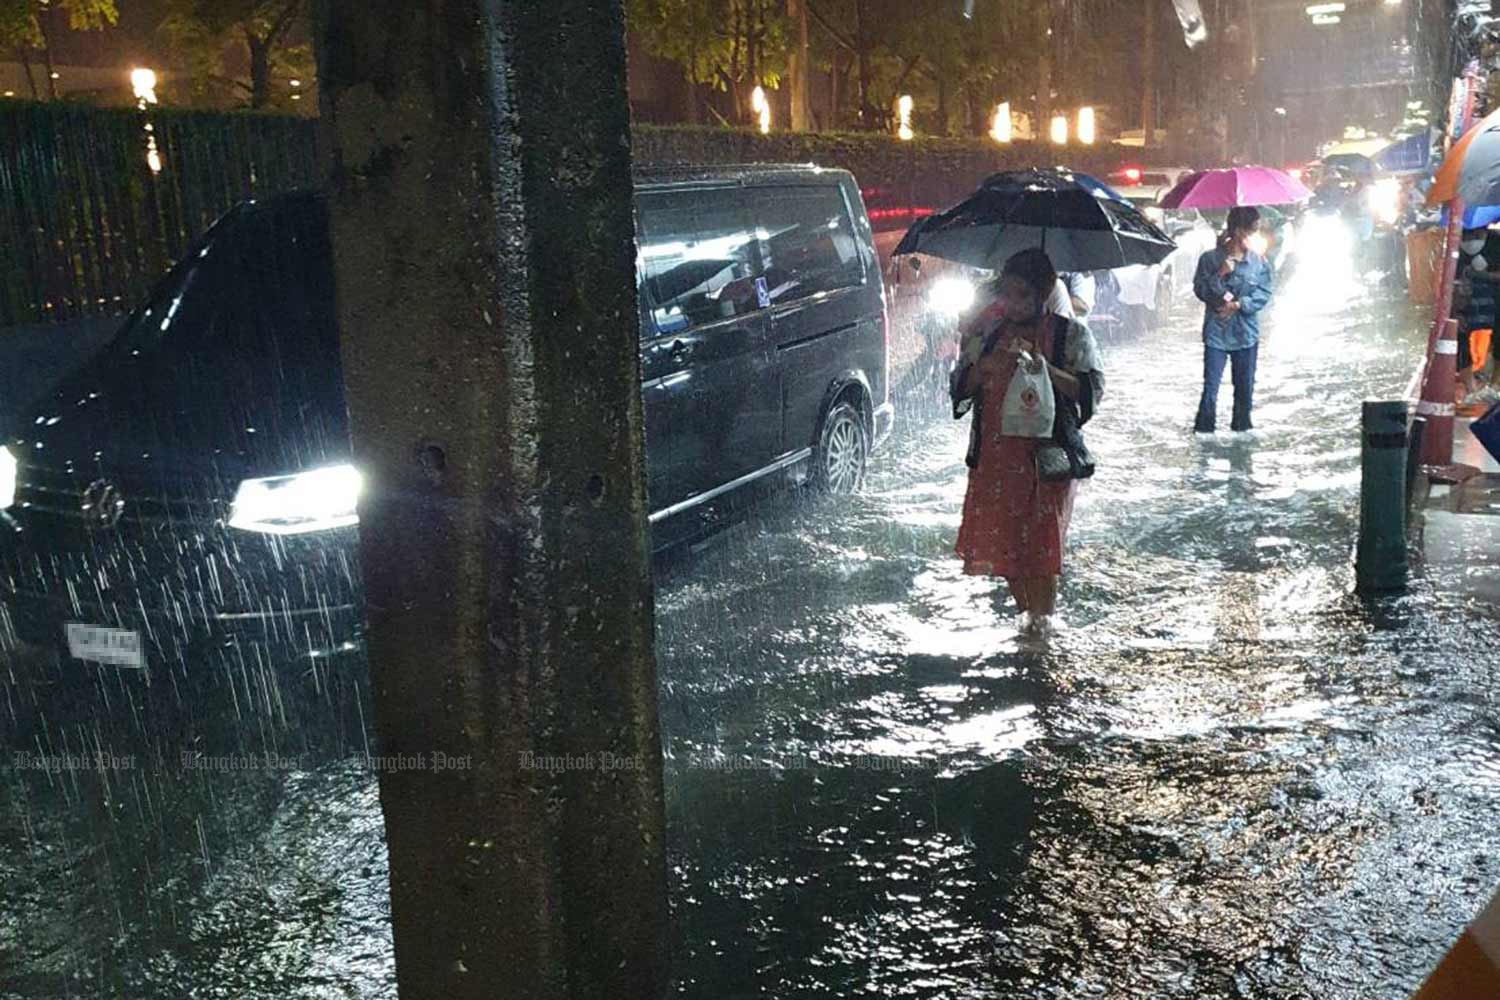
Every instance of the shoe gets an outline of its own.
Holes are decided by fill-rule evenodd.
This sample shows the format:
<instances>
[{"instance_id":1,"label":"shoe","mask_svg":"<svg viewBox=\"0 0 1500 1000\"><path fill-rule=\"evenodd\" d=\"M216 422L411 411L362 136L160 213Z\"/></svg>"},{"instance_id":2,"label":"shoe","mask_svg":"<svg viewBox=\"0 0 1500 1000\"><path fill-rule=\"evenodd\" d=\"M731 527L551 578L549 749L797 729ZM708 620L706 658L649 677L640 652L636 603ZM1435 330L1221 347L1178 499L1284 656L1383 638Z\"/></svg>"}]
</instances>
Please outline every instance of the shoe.
<instances>
[{"instance_id":1,"label":"shoe","mask_svg":"<svg viewBox=\"0 0 1500 1000\"><path fill-rule=\"evenodd\" d=\"M1030 638L1044 641L1053 637L1059 632L1059 626L1052 615L1045 615L1033 614L1028 616L1029 622L1026 634Z\"/></svg>"}]
</instances>

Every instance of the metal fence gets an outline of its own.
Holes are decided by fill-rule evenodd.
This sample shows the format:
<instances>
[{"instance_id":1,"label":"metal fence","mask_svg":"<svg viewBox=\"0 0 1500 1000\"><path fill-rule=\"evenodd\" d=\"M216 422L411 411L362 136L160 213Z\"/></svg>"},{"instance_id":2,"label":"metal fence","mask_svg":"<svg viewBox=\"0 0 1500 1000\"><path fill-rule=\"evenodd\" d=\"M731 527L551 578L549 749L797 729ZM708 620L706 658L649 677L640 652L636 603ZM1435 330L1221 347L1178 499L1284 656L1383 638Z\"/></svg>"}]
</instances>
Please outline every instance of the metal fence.
<instances>
[{"instance_id":1,"label":"metal fence","mask_svg":"<svg viewBox=\"0 0 1500 1000\"><path fill-rule=\"evenodd\" d=\"M102 109L80 106L4 102L0 107L0 327L52 323L126 312L214 219L240 200L316 184L318 177L314 121L293 118L174 111Z\"/></svg>"},{"instance_id":2,"label":"metal fence","mask_svg":"<svg viewBox=\"0 0 1500 1000\"><path fill-rule=\"evenodd\" d=\"M154 108L144 111L0 101L0 328L66 322L127 312L214 219L240 201L320 183L315 120L262 115L195 112ZM1022 143L1001 147L987 141L922 138L905 144L885 135L759 133L724 129L636 126L633 138L635 160L642 163L812 162L851 169L860 181L876 230L896 230L965 196L992 170L1051 163L1060 153L1053 147ZM1120 155L1108 148L1078 148L1067 151L1073 167L1104 172Z\"/></svg>"}]
</instances>

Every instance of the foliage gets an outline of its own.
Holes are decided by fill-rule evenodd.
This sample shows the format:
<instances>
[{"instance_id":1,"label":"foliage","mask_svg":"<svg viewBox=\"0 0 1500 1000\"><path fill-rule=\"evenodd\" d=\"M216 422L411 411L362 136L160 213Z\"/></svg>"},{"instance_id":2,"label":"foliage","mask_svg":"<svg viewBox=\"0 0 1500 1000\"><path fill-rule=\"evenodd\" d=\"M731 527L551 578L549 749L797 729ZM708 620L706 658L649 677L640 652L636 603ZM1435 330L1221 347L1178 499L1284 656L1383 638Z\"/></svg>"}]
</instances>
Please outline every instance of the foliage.
<instances>
[{"instance_id":1,"label":"foliage","mask_svg":"<svg viewBox=\"0 0 1500 1000\"><path fill-rule=\"evenodd\" d=\"M50 34L57 29L55 22L59 15L65 16L68 28L75 31L101 30L118 22L117 0L0 0L0 52L13 52L29 67L31 52L44 52L50 65ZM55 98L55 91L49 79L49 90ZM35 93L34 77L31 84Z\"/></svg>"},{"instance_id":2,"label":"foliage","mask_svg":"<svg viewBox=\"0 0 1500 1000\"><path fill-rule=\"evenodd\" d=\"M821 128L856 127L889 131L894 100L902 93L914 96L916 130L936 134L983 135L997 102L1009 101L1017 114L1033 114L1047 106L1096 105L1103 121L1135 122L1147 69L1142 63L1141 45L1147 5L1156 5L1158 78L1170 77L1169 69L1203 74L1204 86L1191 85L1196 100L1208 101L1210 86L1223 74L1209 69L1225 57L1212 45L1190 53L1175 29L1175 7L1170 0L898 0L802 0L807 11L812 63L819 80L814 110ZM690 82L735 94L734 122L745 123L740 85L751 77L774 87L797 30L786 14L785 0L628 0L629 30L653 54L679 64ZM753 6L765 13L757 50L758 73L743 63L747 44L738 12ZM1045 74L1054 94L1039 94Z\"/></svg>"},{"instance_id":3,"label":"foliage","mask_svg":"<svg viewBox=\"0 0 1500 1000\"><path fill-rule=\"evenodd\" d=\"M738 120L743 122L749 93L757 83L770 88L778 87L786 68L789 38L783 0L627 0L627 17L630 31L653 54L677 63L691 83L734 94Z\"/></svg>"},{"instance_id":4,"label":"foliage","mask_svg":"<svg viewBox=\"0 0 1500 1000\"><path fill-rule=\"evenodd\" d=\"M45 28L44 19L56 12L66 15L68 27L76 31L99 30L117 23L118 15L116 0L0 0L0 51L23 47L39 51L45 44Z\"/></svg>"},{"instance_id":5,"label":"foliage","mask_svg":"<svg viewBox=\"0 0 1500 1000\"><path fill-rule=\"evenodd\" d=\"M312 47L303 40L307 35L308 0L168 0L167 14L159 30L185 64L197 95L228 91L231 102L259 109L277 106L291 97L290 92L277 87L275 82L313 76Z\"/></svg>"}]
</instances>

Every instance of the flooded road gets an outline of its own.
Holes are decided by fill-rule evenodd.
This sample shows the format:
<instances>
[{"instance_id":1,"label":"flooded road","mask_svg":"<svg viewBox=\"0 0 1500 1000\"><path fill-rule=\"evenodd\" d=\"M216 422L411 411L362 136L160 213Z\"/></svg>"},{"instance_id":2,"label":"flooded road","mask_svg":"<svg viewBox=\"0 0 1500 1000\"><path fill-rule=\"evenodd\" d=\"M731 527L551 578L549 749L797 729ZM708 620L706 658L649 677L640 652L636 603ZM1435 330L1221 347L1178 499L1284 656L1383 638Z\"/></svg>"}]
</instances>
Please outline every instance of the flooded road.
<instances>
[{"instance_id":1,"label":"flooded road","mask_svg":"<svg viewBox=\"0 0 1500 1000\"><path fill-rule=\"evenodd\" d=\"M677 981L679 997L1306 998L1364 1000L1405 997L1500 880L1500 681L1494 663L1495 609L1466 601L1447 579L1419 578L1408 598L1368 605L1350 595L1359 481L1359 400L1400 397L1421 348L1420 315L1381 293L1308 280L1282 289L1261 354L1254 437L1191 435L1202 354L1191 309L1151 338L1104 344L1109 393L1087 432L1100 472L1080 493L1060 601L1064 629L1045 646L1022 642L1001 586L964 576L951 553L965 482L966 426L914 396L857 498L782 496L658 569L658 635ZM313 668L272 699L302 725L262 726L252 685L202 680L204 698L240 712L234 725L152 736L156 755L130 776L28 771L10 750L123 749L137 691L107 678L78 686L79 668L0 670L0 724L9 740L0 777L0 997L394 997L384 849L373 776L338 756L364 739L362 665L354 658ZM182 769L179 750L195 740L287 754L303 765L235 776Z\"/></svg>"}]
</instances>

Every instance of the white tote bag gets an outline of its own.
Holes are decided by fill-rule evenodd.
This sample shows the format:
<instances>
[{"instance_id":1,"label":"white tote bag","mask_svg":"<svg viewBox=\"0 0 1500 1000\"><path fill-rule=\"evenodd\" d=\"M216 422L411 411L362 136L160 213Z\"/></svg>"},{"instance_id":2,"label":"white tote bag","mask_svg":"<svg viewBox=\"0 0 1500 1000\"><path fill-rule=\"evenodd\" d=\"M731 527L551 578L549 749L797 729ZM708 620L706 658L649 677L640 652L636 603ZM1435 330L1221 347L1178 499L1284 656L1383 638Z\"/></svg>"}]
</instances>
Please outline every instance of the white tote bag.
<instances>
[{"instance_id":1,"label":"white tote bag","mask_svg":"<svg viewBox=\"0 0 1500 1000\"><path fill-rule=\"evenodd\" d=\"M1008 437L1036 438L1047 439L1052 437L1056 405L1052 385L1043 359L1023 351L1018 357L1018 362L1002 405L1000 435Z\"/></svg>"}]
</instances>

